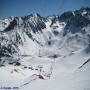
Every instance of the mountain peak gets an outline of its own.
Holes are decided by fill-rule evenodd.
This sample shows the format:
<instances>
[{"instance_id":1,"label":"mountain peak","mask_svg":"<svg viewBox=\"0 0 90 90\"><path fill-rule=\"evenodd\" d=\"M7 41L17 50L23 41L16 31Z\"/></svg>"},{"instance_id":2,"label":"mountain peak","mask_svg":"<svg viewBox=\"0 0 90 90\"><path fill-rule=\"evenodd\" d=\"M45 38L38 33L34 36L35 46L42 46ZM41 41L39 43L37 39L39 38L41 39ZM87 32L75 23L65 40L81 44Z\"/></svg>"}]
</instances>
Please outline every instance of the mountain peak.
<instances>
[{"instance_id":1,"label":"mountain peak","mask_svg":"<svg viewBox=\"0 0 90 90\"><path fill-rule=\"evenodd\" d=\"M33 13L28 16L31 16L36 18L41 17L41 15L37 13L33 12Z\"/></svg>"},{"instance_id":2,"label":"mountain peak","mask_svg":"<svg viewBox=\"0 0 90 90\"><path fill-rule=\"evenodd\" d=\"M90 8L88 7L81 7L80 11L90 11Z\"/></svg>"}]
</instances>

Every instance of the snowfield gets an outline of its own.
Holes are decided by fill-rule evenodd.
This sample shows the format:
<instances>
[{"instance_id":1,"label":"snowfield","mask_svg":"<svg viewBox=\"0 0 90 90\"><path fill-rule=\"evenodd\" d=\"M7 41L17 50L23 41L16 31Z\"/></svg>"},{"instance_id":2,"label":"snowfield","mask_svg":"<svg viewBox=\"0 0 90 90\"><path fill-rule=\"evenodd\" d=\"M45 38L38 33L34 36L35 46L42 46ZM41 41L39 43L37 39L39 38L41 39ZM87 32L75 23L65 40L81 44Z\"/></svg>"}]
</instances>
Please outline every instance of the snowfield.
<instances>
[{"instance_id":1,"label":"snowfield","mask_svg":"<svg viewBox=\"0 0 90 90\"><path fill-rule=\"evenodd\" d=\"M26 57L21 60L21 66L16 66L10 65L4 66L0 68L0 85L2 86L19 87L20 90L52 90L84 90L90 90L90 85L89 87L90 79L90 62L86 63L83 67L79 68L79 67L83 65L83 63L89 59L90 59L90 55L86 55L83 53L78 53L76 54L64 57L61 58L61 57L56 58L54 62L53 59L52 59L45 57ZM41 79L38 77L39 73L39 66L43 66L42 67L41 75L45 78L43 79ZM52 70L51 68L52 66ZM52 75L51 73L52 71Z\"/></svg>"}]
</instances>

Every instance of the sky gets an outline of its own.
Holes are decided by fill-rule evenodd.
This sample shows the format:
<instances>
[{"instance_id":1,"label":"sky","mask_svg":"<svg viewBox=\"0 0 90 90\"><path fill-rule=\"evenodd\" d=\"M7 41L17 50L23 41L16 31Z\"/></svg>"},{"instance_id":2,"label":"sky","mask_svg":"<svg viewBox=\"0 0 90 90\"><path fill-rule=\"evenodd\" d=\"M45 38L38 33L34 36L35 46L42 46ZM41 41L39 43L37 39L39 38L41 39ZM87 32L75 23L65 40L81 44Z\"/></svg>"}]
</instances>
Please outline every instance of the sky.
<instances>
[{"instance_id":1,"label":"sky","mask_svg":"<svg viewBox=\"0 0 90 90\"><path fill-rule=\"evenodd\" d=\"M43 16L46 16L56 14L60 14L66 11L80 9L82 7L88 7L86 6L90 7L90 0L0 0L0 18L2 18L12 16L21 16L28 15L34 12L34 13L38 13Z\"/></svg>"}]
</instances>

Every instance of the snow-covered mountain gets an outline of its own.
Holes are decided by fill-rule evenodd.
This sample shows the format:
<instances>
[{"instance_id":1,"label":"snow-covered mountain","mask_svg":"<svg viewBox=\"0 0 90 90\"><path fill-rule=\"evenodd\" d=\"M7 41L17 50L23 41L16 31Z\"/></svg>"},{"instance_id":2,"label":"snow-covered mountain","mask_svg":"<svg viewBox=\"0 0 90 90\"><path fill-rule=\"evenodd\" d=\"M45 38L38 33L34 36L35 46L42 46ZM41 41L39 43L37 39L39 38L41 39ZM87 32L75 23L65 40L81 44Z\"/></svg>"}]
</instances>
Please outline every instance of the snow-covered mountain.
<instances>
[{"instance_id":1,"label":"snow-covered mountain","mask_svg":"<svg viewBox=\"0 0 90 90\"><path fill-rule=\"evenodd\" d=\"M89 79L90 73L90 64L89 66L90 60L90 8L84 8L84 7L79 10L64 12L63 14L59 15L55 15L44 17L40 16L38 13L34 13L26 16L20 17L11 17L4 19L0 20L0 84L5 85L17 86L21 88L21 90L61 90L90 90L90 86L87 84L90 83L90 77ZM42 75L43 76L39 77L40 69ZM45 80L47 81L37 80L41 79L41 78ZM6 67L1 67L1 66L5 66Z\"/></svg>"},{"instance_id":2,"label":"snow-covered mountain","mask_svg":"<svg viewBox=\"0 0 90 90\"><path fill-rule=\"evenodd\" d=\"M63 49L68 50L68 52L75 52L83 49L84 50L88 52L89 51L90 39L90 8L81 8L80 10L72 11L74 12L70 11L66 12L61 15L56 15L45 17L43 17L36 13L34 13L30 15L22 17L11 17L1 20L0 21L0 56L1 58L6 56L7 57L17 57L20 55L38 55L39 53L46 56L48 55L49 57L49 54L53 56L55 54L59 54L62 48ZM87 48L89 49L86 49ZM54 51L56 52L53 52Z\"/></svg>"}]
</instances>

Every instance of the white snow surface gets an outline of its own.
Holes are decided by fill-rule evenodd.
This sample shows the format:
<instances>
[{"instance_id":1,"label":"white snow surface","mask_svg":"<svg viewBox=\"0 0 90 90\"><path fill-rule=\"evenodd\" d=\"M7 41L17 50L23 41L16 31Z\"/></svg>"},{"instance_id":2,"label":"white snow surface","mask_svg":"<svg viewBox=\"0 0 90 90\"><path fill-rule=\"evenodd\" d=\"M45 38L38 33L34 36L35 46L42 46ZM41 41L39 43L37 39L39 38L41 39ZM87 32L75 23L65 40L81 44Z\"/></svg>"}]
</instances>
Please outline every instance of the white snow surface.
<instances>
[{"instance_id":1,"label":"white snow surface","mask_svg":"<svg viewBox=\"0 0 90 90\"><path fill-rule=\"evenodd\" d=\"M81 53L80 52L78 53L65 56L61 56L55 59L46 57L41 57L31 56L25 57L20 61L22 65L20 66L6 65L8 66L2 67L0 69L0 84L3 88L4 86L8 87L17 87L21 90L54 90L86 90L90 90L90 85L89 87L90 79L90 62L89 62L83 66L83 67L79 69L80 66L86 61L90 58L90 56L89 54ZM43 79L39 79L38 74L39 76L39 66L42 66L42 70L41 75L45 78ZM51 69L51 67L53 67L52 71ZM48 76L49 74L50 76L50 77ZM52 75L51 73L52 72Z\"/></svg>"},{"instance_id":2,"label":"white snow surface","mask_svg":"<svg viewBox=\"0 0 90 90\"><path fill-rule=\"evenodd\" d=\"M21 64L20 66L13 64L14 65L6 64L5 66L1 66L0 64L0 89L6 87L11 87L12 89L13 90L13 87L18 87L19 90L90 90L90 61L85 64L86 61L90 59L90 52L85 52L86 48L89 46L89 42L90 43L88 34L90 34L90 25L81 29L73 26L68 29L72 30L66 34L68 35L64 36L62 35L64 31L64 29L67 23L66 22L62 22L56 21L51 26L52 21L50 19L55 18L53 17L49 17L47 21L45 22L46 28L42 29L42 33L41 31L37 31L36 33L33 33L32 28L27 26L28 30L27 29L28 32L26 34L24 26L22 26L23 21L19 17L19 26L15 27L13 31L12 29L11 32L0 33L0 38L4 37L6 39L1 41L1 46L8 46L8 43L10 43L10 45L14 43L16 43L18 47L18 52L19 54L15 56L13 54L13 57L18 58L17 56L19 56L19 61ZM2 20L0 20L0 31L2 31L11 23L9 22L13 19L9 20L5 19L4 21ZM41 20L37 15L38 14L34 14L30 19L25 22L31 22L36 26L38 21L37 17L38 18ZM20 45L18 40L18 42L15 42L19 37L21 41ZM30 38L28 34L32 34L32 38ZM75 30L78 31L75 33L71 33ZM3 58L7 61L8 61L9 58ZM82 16L87 13L85 12L83 12L82 15ZM84 34L82 33L85 29L85 33ZM38 77L41 76L42 76L42 78ZM18 36L18 38L15 37ZM10 41L12 40L12 43Z\"/></svg>"}]
</instances>

